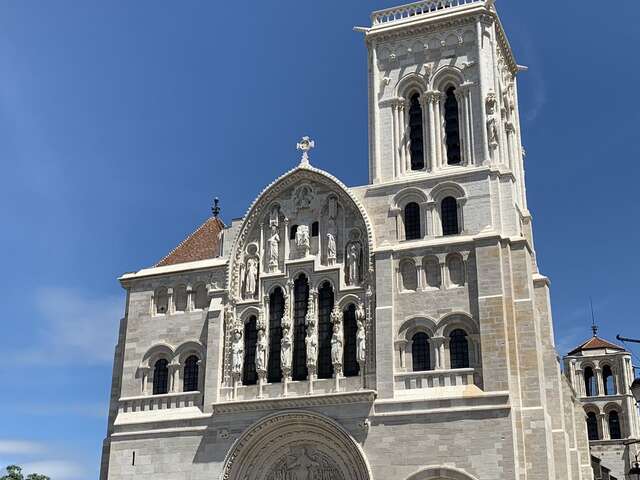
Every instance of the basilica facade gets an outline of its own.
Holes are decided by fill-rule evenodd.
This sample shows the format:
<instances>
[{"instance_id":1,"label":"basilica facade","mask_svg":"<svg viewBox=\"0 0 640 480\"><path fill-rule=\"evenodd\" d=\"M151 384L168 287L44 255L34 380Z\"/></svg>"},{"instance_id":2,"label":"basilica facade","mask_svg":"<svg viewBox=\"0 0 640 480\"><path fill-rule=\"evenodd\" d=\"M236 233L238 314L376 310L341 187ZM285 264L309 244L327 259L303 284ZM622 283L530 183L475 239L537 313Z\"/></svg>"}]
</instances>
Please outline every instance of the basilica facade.
<instances>
[{"instance_id":1,"label":"basilica facade","mask_svg":"<svg viewBox=\"0 0 640 480\"><path fill-rule=\"evenodd\" d=\"M516 78L519 70L492 0L429 0L372 13L372 26L356 29L364 34L369 60L369 184L351 188L313 163L314 140L304 136L290 170L263 189L242 219L225 226L215 214L156 265L119 278L127 294L115 355L108 429L103 449L101 479L356 480L592 480L585 413L573 387L561 372L554 346L548 279L538 271L526 194Z\"/></svg>"}]
</instances>

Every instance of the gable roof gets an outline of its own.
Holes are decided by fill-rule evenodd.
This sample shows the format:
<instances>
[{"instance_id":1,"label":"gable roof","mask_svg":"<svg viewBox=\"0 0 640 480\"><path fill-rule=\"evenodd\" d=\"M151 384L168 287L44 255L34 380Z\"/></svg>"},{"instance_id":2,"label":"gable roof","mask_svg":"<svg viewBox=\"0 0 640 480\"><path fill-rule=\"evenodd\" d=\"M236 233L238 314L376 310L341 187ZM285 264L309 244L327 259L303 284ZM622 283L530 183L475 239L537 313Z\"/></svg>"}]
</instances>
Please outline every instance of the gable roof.
<instances>
[{"instance_id":1,"label":"gable roof","mask_svg":"<svg viewBox=\"0 0 640 480\"><path fill-rule=\"evenodd\" d=\"M218 257L220 250L221 233L224 228L223 221L213 216L208 219L197 229L186 238L167 255L158 262L154 267L159 267L209 259Z\"/></svg>"},{"instance_id":2,"label":"gable roof","mask_svg":"<svg viewBox=\"0 0 640 480\"><path fill-rule=\"evenodd\" d=\"M573 355L582 351L591 350L604 349L608 349L622 351L627 351L622 347L612 343L597 336L594 336L567 354L569 355Z\"/></svg>"}]
</instances>

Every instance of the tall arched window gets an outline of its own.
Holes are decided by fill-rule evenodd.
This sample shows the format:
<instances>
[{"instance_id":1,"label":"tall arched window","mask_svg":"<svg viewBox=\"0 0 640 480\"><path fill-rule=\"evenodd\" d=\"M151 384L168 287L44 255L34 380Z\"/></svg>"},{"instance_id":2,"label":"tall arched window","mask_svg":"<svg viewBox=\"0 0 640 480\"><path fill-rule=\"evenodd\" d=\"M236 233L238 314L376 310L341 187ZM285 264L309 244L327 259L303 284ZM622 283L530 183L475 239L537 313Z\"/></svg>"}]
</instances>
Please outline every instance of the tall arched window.
<instances>
[{"instance_id":1,"label":"tall arched window","mask_svg":"<svg viewBox=\"0 0 640 480\"><path fill-rule=\"evenodd\" d=\"M459 120L458 102L455 95L455 87L451 86L446 91L446 96L444 108L445 110L445 127L447 154L447 163L450 165L457 165L461 163L460 133Z\"/></svg>"},{"instance_id":2,"label":"tall arched window","mask_svg":"<svg viewBox=\"0 0 640 480\"><path fill-rule=\"evenodd\" d=\"M156 314L164 314L168 312L168 291L166 287L162 287L155 291L155 306Z\"/></svg>"},{"instance_id":3,"label":"tall arched window","mask_svg":"<svg viewBox=\"0 0 640 480\"><path fill-rule=\"evenodd\" d=\"M457 329L451 332L449 346L450 356L451 369L469 368L469 350L467 336L466 332L461 329Z\"/></svg>"},{"instance_id":4,"label":"tall arched window","mask_svg":"<svg viewBox=\"0 0 640 480\"><path fill-rule=\"evenodd\" d=\"M208 307L208 298L206 286L204 284L200 284L196 286L194 294L194 307L197 309L204 309Z\"/></svg>"},{"instance_id":5,"label":"tall arched window","mask_svg":"<svg viewBox=\"0 0 640 480\"><path fill-rule=\"evenodd\" d=\"M276 383L280 382L282 377L281 364L282 319L284 312L284 296L281 288L277 287L270 295L269 314L269 349L268 366L267 381L270 383Z\"/></svg>"},{"instance_id":6,"label":"tall arched window","mask_svg":"<svg viewBox=\"0 0 640 480\"><path fill-rule=\"evenodd\" d=\"M604 395L615 395L616 393L615 383L613 373L611 368L609 365L605 365L602 370L603 383L604 389Z\"/></svg>"},{"instance_id":7,"label":"tall arched window","mask_svg":"<svg viewBox=\"0 0 640 480\"><path fill-rule=\"evenodd\" d=\"M409 132L410 142L411 164L411 170L420 170L424 169L424 152L423 129L423 114L420 102L420 95L416 93L410 97L409 120Z\"/></svg>"},{"instance_id":8,"label":"tall arched window","mask_svg":"<svg viewBox=\"0 0 640 480\"><path fill-rule=\"evenodd\" d=\"M614 440L621 439L622 437L620 422L619 415L617 411L612 411L609 413L608 424L609 428L610 438Z\"/></svg>"},{"instance_id":9,"label":"tall arched window","mask_svg":"<svg viewBox=\"0 0 640 480\"><path fill-rule=\"evenodd\" d=\"M357 361L357 331L356 308L352 303L343 313L344 331L343 371L346 377L357 376L359 373L359 365Z\"/></svg>"},{"instance_id":10,"label":"tall arched window","mask_svg":"<svg viewBox=\"0 0 640 480\"><path fill-rule=\"evenodd\" d=\"M406 240L413 240L421 238L421 231L420 208L418 204L414 202L410 202L405 206L404 211L404 215L405 237Z\"/></svg>"},{"instance_id":11,"label":"tall arched window","mask_svg":"<svg viewBox=\"0 0 640 480\"><path fill-rule=\"evenodd\" d=\"M597 396L597 387L596 378L593 371L592 367L586 367L584 370L584 374L585 392L586 396Z\"/></svg>"},{"instance_id":12,"label":"tall arched window","mask_svg":"<svg viewBox=\"0 0 640 480\"><path fill-rule=\"evenodd\" d=\"M445 197L441 203L441 213L442 229L443 235L455 235L459 234L458 215L458 211L457 200L453 197Z\"/></svg>"},{"instance_id":13,"label":"tall arched window","mask_svg":"<svg viewBox=\"0 0 640 480\"><path fill-rule=\"evenodd\" d=\"M596 414L593 412L588 412L587 415L587 421L586 419L587 424L588 438L591 441L595 440L599 440L598 426L597 423L598 423Z\"/></svg>"},{"instance_id":14,"label":"tall arched window","mask_svg":"<svg viewBox=\"0 0 640 480\"><path fill-rule=\"evenodd\" d=\"M412 357L413 371L426 371L431 369L430 364L430 358L429 339L426 333L418 332L412 337Z\"/></svg>"},{"instance_id":15,"label":"tall arched window","mask_svg":"<svg viewBox=\"0 0 640 480\"><path fill-rule=\"evenodd\" d=\"M187 307L187 293L185 285L180 285L174 288L174 298L175 310L181 312L185 311Z\"/></svg>"},{"instance_id":16,"label":"tall arched window","mask_svg":"<svg viewBox=\"0 0 640 480\"><path fill-rule=\"evenodd\" d=\"M439 261L436 257L426 257L423 262L423 268L425 272L426 281L429 288L439 289L441 286L441 269Z\"/></svg>"},{"instance_id":17,"label":"tall arched window","mask_svg":"<svg viewBox=\"0 0 640 480\"><path fill-rule=\"evenodd\" d=\"M318 292L318 357L317 362L318 374L318 378L331 378L333 375L333 367L331 359L331 345L332 331L331 314L334 304L334 295L332 287L329 282L324 282Z\"/></svg>"},{"instance_id":18,"label":"tall arched window","mask_svg":"<svg viewBox=\"0 0 640 480\"><path fill-rule=\"evenodd\" d=\"M186 392L198 391L199 387L198 383L199 371L199 359L196 355L191 355L186 359L185 364L183 375L183 391Z\"/></svg>"},{"instance_id":19,"label":"tall arched window","mask_svg":"<svg viewBox=\"0 0 640 480\"><path fill-rule=\"evenodd\" d=\"M153 395L157 395L164 394L168 393L168 381L169 377L168 370L168 361L165 359L160 359L156 361L154 366L153 385Z\"/></svg>"},{"instance_id":20,"label":"tall arched window","mask_svg":"<svg viewBox=\"0 0 640 480\"><path fill-rule=\"evenodd\" d=\"M303 274L297 278L294 284L294 338L292 370L292 379L296 381L307 379L308 373L306 362L306 346L305 344L306 330L305 318L307 311L309 292L309 287L307 279Z\"/></svg>"},{"instance_id":21,"label":"tall arched window","mask_svg":"<svg viewBox=\"0 0 640 480\"><path fill-rule=\"evenodd\" d=\"M257 320L255 316L251 316L244 326L244 354L243 377L242 381L244 385L255 385L258 379L256 370L255 361L257 341Z\"/></svg>"},{"instance_id":22,"label":"tall arched window","mask_svg":"<svg viewBox=\"0 0 640 480\"><path fill-rule=\"evenodd\" d=\"M418 281L417 272L415 264L412 260L408 259L401 262L400 269L403 290L408 291L416 291L418 287Z\"/></svg>"},{"instance_id":23,"label":"tall arched window","mask_svg":"<svg viewBox=\"0 0 640 480\"><path fill-rule=\"evenodd\" d=\"M447 265L449 273L449 278L452 284L456 286L464 286L465 282L465 275L464 262L462 258L459 254L452 254L447 257Z\"/></svg>"}]
</instances>

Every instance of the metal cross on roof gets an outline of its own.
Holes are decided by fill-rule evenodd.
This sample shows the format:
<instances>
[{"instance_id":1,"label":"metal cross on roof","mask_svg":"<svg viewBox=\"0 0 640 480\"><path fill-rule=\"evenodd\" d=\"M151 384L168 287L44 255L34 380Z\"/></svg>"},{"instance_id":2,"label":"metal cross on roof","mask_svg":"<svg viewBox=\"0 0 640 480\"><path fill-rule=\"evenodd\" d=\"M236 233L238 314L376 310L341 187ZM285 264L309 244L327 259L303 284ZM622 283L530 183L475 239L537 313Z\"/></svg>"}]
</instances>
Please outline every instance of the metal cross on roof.
<instances>
[{"instance_id":1,"label":"metal cross on roof","mask_svg":"<svg viewBox=\"0 0 640 480\"><path fill-rule=\"evenodd\" d=\"M213 216L216 218L218 218L221 209L219 205L219 200L216 196L216 198L214 198L214 202L211 209L212 211Z\"/></svg>"},{"instance_id":2,"label":"metal cross on roof","mask_svg":"<svg viewBox=\"0 0 640 480\"><path fill-rule=\"evenodd\" d=\"M307 136L303 136L301 141L297 143L297 150L301 150L303 152L301 160L301 165L309 165L309 157L308 153L311 149L315 147L315 141L310 139L311 138Z\"/></svg>"}]
</instances>

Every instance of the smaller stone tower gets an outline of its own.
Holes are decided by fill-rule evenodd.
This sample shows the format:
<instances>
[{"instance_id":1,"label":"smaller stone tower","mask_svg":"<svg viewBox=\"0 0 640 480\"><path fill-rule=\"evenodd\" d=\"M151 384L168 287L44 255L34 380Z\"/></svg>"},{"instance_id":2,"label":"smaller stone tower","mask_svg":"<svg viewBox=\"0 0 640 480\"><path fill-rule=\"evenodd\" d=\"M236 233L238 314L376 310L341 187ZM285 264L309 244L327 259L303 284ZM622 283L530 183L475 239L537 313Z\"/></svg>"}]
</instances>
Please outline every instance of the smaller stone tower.
<instances>
[{"instance_id":1,"label":"smaller stone tower","mask_svg":"<svg viewBox=\"0 0 640 480\"><path fill-rule=\"evenodd\" d=\"M598 329L594 324L592 337L570 352L564 358L564 370L585 410L591 455L600 460L602 464L611 470L611 474L619 479L627 478L625 474L629 469L635 455L638 445L624 445L640 437L640 421L635 401L630 389L634 376L630 352L621 347L597 336Z\"/></svg>"}]
</instances>

